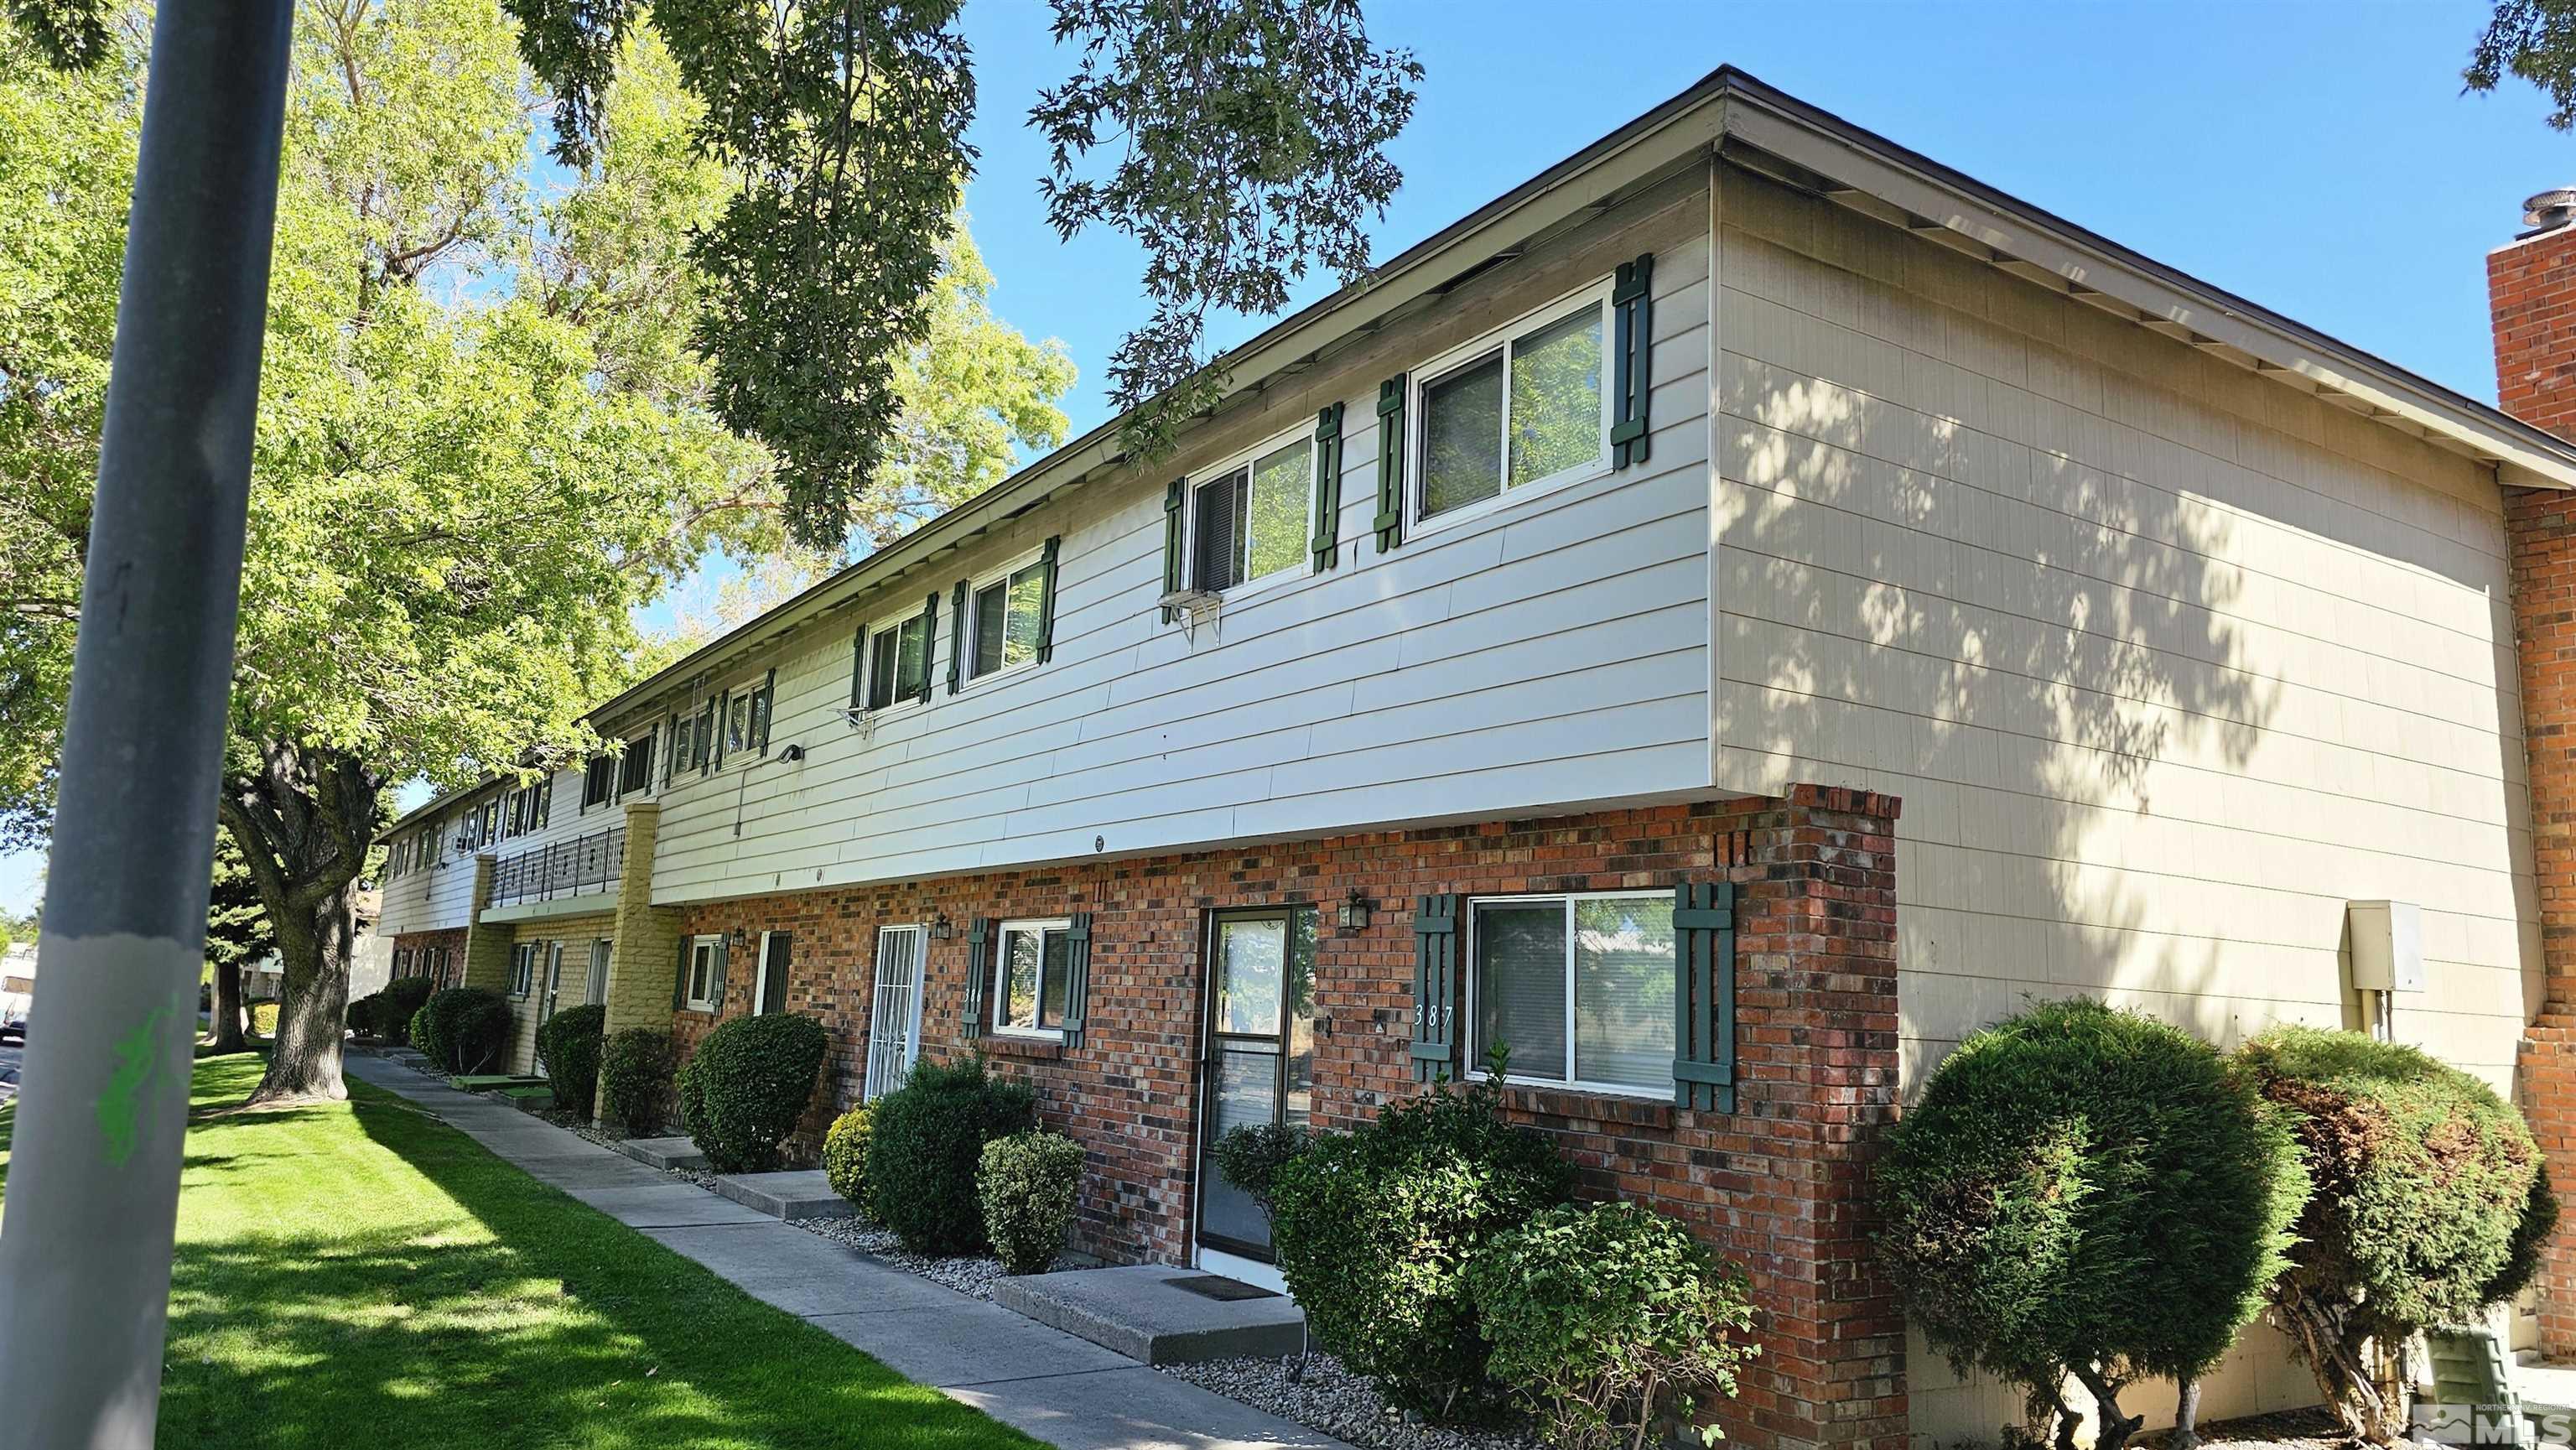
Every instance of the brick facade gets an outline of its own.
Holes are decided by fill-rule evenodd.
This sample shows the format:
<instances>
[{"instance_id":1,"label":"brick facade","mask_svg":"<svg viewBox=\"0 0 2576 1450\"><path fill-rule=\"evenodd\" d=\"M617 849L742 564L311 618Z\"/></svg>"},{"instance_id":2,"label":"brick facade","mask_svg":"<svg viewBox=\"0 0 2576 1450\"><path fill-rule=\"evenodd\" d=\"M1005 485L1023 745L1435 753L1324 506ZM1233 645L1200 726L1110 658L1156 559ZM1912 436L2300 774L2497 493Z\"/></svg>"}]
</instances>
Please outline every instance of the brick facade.
<instances>
[{"instance_id":1,"label":"brick facade","mask_svg":"<svg viewBox=\"0 0 2576 1450\"><path fill-rule=\"evenodd\" d=\"M451 984L457 982L463 966L467 929L459 927L439 930L399 934L393 940L393 951L411 953L406 960L406 971L412 975L428 970L420 964L420 952L439 948L447 953L445 966Z\"/></svg>"},{"instance_id":2,"label":"brick facade","mask_svg":"<svg viewBox=\"0 0 2576 1450\"><path fill-rule=\"evenodd\" d=\"M2540 1298L2542 1346L2552 1354L2576 1353L2576 728L2576 510L2576 492L2507 488L2505 507L2545 985L2540 1013L2525 1035L2517 1065L2520 1099L2562 1194L2563 1229L2546 1251ZM2500 403L2505 410L2530 423L2576 439L2576 227L2524 240L2489 254L2488 267Z\"/></svg>"},{"instance_id":3,"label":"brick facade","mask_svg":"<svg viewBox=\"0 0 2576 1450\"><path fill-rule=\"evenodd\" d=\"M948 918L954 935L927 943L922 1051L935 1059L963 1052L962 1007L972 919L1094 913L1087 1045L1077 1050L984 1037L998 1069L1033 1081L1047 1125L1078 1137L1090 1152L1076 1232L1080 1247L1117 1261L1187 1262L1197 1137L1195 1079L1207 914L1217 908L1310 903L1322 912L1316 955L1316 1119L1345 1128L1415 1088L1408 1066L1415 896L1653 888L1722 876L1737 883L1738 1111L1728 1114L1678 1110L1663 1101L1517 1089L1513 1111L1562 1139L1590 1195L1640 1198L1691 1223L1751 1274L1764 1350L1722 1421L1751 1445L1901 1447L1906 1433L1902 1319L1862 1237L1867 1167L1876 1131L1893 1118L1898 1088L1892 798L1803 786L1787 799L1720 802L1415 831L1360 834L1283 845L769 896L687 908L679 929L691 933L794 933L786 1007L818 1016L833 1036L825 1080L796 1147L810 1158L823 1125L863 1091L877 928ZM756 974L748 946L735 951L721 1016L748 1012ZM1369 928L1344 932L1331 909L1356 887L1378 905ZM684 1052L720 1017L684 1011L671 1019ZM666 1012L675 942L657 975Z\"/></svg>"}]
</instances>

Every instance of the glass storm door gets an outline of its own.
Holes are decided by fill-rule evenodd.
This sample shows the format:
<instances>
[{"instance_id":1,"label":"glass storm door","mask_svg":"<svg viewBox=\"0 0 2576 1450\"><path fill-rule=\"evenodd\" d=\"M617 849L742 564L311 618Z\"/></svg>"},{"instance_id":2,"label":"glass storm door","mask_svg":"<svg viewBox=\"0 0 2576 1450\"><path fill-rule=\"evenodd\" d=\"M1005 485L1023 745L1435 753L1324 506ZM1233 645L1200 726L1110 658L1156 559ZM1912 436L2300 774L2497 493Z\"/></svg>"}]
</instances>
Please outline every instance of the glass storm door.
<instances>
[{"instance_id":1,"label":"glass storm door","mask_svg":"<svg viewBox=\"0 0 2576 1450\"><path fill-rule=\"evenodd\" d=\"M540 1025L551 1018L558 1009L563 961L563 943L555 942L538 948L542 954L540 974L542 978L538 1017Z\"/></svg>"},{"instance_id":2,"label":"glass storm door","mask_svg":"<svg viewBox=\"0 0 2576 1450\"><path fill-rule=\"evenodd\" d=\"M881 928L878 940L875 989L872 1004L868 1066L865 1081L865 1097L872 1102L901 1085L909 1075L917 1054L919 1031L919 994L924 934L919 925Z\"/></svg>"},{"instance_id":3,"label":"glass storm door","mask_svg":"<svg viewBox=\"0 0 2576 1450\"><path fill-rule=\"evenodd\" d=\"M1313 1049L1313 973L1316 915L1311 907L1265 911L1219 913L1211 925L1204 1056L1197 1237L1204 1247L1266 1263L1271 1257L1269 1225L1259 1205L1215 1170L1210 1150L1229 1130L1276 1123L1304 1126L1311 1120Z\"/></svg>"}]
</instances>

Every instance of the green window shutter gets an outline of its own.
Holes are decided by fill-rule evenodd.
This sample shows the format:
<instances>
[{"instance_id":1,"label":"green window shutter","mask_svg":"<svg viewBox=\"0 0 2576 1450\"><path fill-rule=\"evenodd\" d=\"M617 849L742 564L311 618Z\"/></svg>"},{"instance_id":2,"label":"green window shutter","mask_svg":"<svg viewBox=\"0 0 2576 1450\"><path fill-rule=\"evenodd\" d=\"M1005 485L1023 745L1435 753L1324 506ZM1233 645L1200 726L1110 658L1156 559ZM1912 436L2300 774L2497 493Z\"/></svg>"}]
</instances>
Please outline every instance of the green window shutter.
<instances>
[{"instance_id":1,"label":"green window shutter","mask_svg":"<svg viewBox=\"0 0 2576 1450\"><path fill-rule=\"evenodd\" d=\"M923 640L920 658L918 679L913 682L917 687L919 700L926 704L931 696L932 663L935 653L939 598L935 590L927 594L923 616Z\"/></svg>"},{"instance_id":2,"label":"green window shutter","mask_svg":"<svg viewBox=\"0 0 2576 1450\"><path fill-rule=\"evenodd\" d=\"M962 1035L969 1040L981 1038L983 1026L985 984L990 965L990 949L994 923L990 918L978 917L972 920L969 937L969 962L963 1002Z\"/></svg>"},{"instance_id":3,"label":"green window shutter","mask_svg":"<svg viewBox=\"0 0 2576 1450\"><path fill-rule=\"evenodd\" d=\"M1614 469L1646 462L1649 448L1648 398L1651 391L1651 284L1653 256L1650 252L1617 267L1611 299L1614 321L1614 413L1610 436Z\"/></svg>"},{"instance_id":4,"label":"green window shutter","mask_svg":"<svg viewBox=\"0 0 2576 1450\"><path fill-rule=\"evenodd\" d=\"M783 931L770 934L768 938L766 969L761 978L763 990L762 997L755 1010L763 1014L782 1012L785 1007L785 990L792 958L792 935Z\"/></svg>"},{"instance_id":5,"label":"green window shutter","mask_svg":"<svg viewBox=\"0 0 2576 1450\"><path fill-rule=\"evenodd\" d=\"M947 675L947 690L952 696L959 691L962 683L965 612L970 582L962 578L955 584L952 596L950 650Z\"/></svg>"},{"instance_id":6,"label":"green window shutter","mask_svg":"<svg viewBox=\"0 0 2576 1450\"><path fill-rule=\"evenodd\" d=\"M1314 530L1310 543L1312 571L1318 573L1335 568L1338 562L1338 533L1341 493L1343 403L1337 401L1319 411L1316 435L1316 471L1314 497Z\"/></svg>"},{"instance_id":7,"label":"green window shutter","mask_svg":"<svg viewBox=\"0 0 2576 1450\"><path fill-rule=\"evenodd\" d=\"M1414 987L1415 1021L1410 1054L1417 1082L1445 1079L1454 1073L1457 1057L1456 1023L1460 991L1460 920L1466 899L1461 895L1425 895L1418 899L1414 919L1417 957Z\"/></svg>"},{"instance_id":8,"label":"green window shutter","mask_svg":"<svg viewBox=\"0 0 2576 1450\"><path fill-rule=\"evenodd\" d=\"M864 623L855 630L849 709L856 710L864 708L865 700L867 656L870 631Z\"/></svg>"},{"instance_id":9,"label":"green window shutter","mask_svg":"<svg viewBox=\"0 0 2576 1450\"><path fill-rule=\"evenodd\" d=\"M721 716L717 700L711 696L700 710L694 734L693 762L699 774L704 777L711 770L716 759L711 736L721 725Z\"/></svg>"},{"instance_id":10,"label":"green window shutter","mask_svg":"<svg viewBox=\"0 0 2576 1450\"><path fill-rule=\"evenodd\" d=\"M1378 422L1377 508L1372 524L1380 553L1391 552L1402 543L1404 512L1404 470L1406 421L1407 377L1403 373L1382 382L1377 408Z\"/></svg>"},{"instance_id":11,"label":"green window shutter","mask_svg":"<svg viewBox=\"0 0 2576 1450\"><path fill-rule=\"evenodd\" d=\"M763 684L755 697L753 712L754 739L752 743L755 751L765 752L769 742L775 703L775 667L766 672Z\"/></svg>"},{"instance_id":12,"label":"green window shutter","mask_svg":"<svg viewBox=\"0 0 2576 1450\"><path fill-rule=\"evenodd\" d=\"M1091 913L1077 912L1070 915L1067 933L1067 980L1064 1013L1060 1023L1063 1045L1069 1049L1080 1049L1084 1044L1086 1021L1086 1003L1093 917Z\"/></svg>"},{"instance_id":13,"label":"green window shutter","mask_svg":"<svg viewBox=\"0 0 2576 1450\"><path fill-rule=\"evenodd\" d=\"M716 937L709 995L711 1011L721 1014L724 1008L726 983L729 964L729 934Z\"/></svg>"},{"instance_id":14,"label":"green window shutter","mask_svg":"<svg viewBox=\"0 0 2576 1450\"><path fill-rule=\"evenodd\" d=\"M1056 596L1061 539L1059 535L1049 537L1043 547L1041 563L1042 586L1035 659L1041 664L1051 662L1056 614Z\"/></svg>"},{"instance_id":15,"label":"green window shutter","mask_svg":"<svg viewBox=\"0 0 2576 1450\"><path fill-rule=\"evenodd\" d=\"M674 1013L684 1009L687 1002L687 992L693 942L689 936L682 935L678 944L678 960L672 1002Z\"/></svg>"},{"instance_id":16,"label":"green window shutter","mask_svg":"<svg viewBox=\"0 0 2576 1450\"><path fill-rule=\"evenodd\" d=\"M1168 484L1166 497L1162 593L1167 596L1182 588L1184 510L1187 494L1187 478L1176 478ZM1175 619L1175 611L1167 606L1161 610L1162 622L1169 623Z\"/></svg>"},{"instance_id":17,"label":"green window shutter","mask_svg":"<svg viewBox=\"0 0 2576 1450\"><path fill-rule=\"evenodd\" d=\"M1721 882L1684 883L1676 888L1674 917L1676 935L1675 1106L1730 1113L1735 1110L1734 1070L1736 1031L1734 964L1733 883Z\"/></svg>"}]
</instances>

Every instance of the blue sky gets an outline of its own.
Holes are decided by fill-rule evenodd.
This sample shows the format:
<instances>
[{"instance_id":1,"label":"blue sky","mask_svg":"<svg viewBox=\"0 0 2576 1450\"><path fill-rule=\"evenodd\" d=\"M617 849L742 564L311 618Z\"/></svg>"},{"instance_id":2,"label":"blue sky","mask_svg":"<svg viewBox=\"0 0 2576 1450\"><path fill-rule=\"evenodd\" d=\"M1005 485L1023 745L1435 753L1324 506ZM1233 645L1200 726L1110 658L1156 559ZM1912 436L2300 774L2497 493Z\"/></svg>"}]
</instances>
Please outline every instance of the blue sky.
<instances>
[{"instance_id":1,"label":"blue sky","mask_svg":"<svg viewBox=\"0 0 2576 1450\"><path fill-rule=\"evenodd\" d=\"M1541 4L1518 0L1405 0L1369 6L1378 39L1413 48L1428 70L1413 124L1394 146L1407 183L1375 233L1381 257L1401 249L1726 63L2038 205L2477 398L2495 395L2481 258L2516 230L2521 197L2576 180L2576 140L2546 129L2539 95L2518 84L2494 97L2462 96L2457 72L2487 12L2483 5L2426 3L2112 4ZM982 112L971 136L983 155L967 196L975 234L997 279L996 309L1027 334L1063 339L1083 375L1067 405L1076 433L1107 419L1102 365L1122 333L1141 319L1138 253L1120 238L1095 234L1063 245L1046 225L1035 185L1047 155L1022 121L1038 87L1060 81L1074 60L1054 47L1041 0L968 0L964 20L976 52ZM0 907L33 905L38 857L0 857ZM1239 341L1262 324L1248 319L1221 327L1219 342ZM1315 277L1297 295L1302 305L1332 285Z\"/></svg>"}]
</instances>

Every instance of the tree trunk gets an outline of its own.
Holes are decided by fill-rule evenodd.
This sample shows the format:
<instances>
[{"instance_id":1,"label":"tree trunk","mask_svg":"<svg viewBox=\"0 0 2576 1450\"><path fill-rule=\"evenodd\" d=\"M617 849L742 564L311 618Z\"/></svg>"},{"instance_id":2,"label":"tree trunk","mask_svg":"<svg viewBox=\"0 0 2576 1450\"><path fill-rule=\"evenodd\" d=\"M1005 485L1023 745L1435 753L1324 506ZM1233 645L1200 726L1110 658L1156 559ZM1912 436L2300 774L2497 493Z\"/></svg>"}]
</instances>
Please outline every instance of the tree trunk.
<instances>
[{"instance_id":1,"label":"tree trunk","mask_svg":"<svg viewBox=\"0 0 2576 1450\"><path fill-rule=\"evenodd\" d=\"M359 884L373 834L382 783L353 756L274 741L263 747L261 769L229 778L221 815L246 858L277 941L282 977L278 1023L267 1071L249 1098L252 1103L346 1097L341 1055Z\"/></svg>"},{"instance_id":2,"label":"tree trunk","mask_svg":"<svg viewBox=\"0 0 2576 1450\"><path fill-rule=\"evenodd\" d=\"M2143 1416L2124 1415L2116 1402L2117 1389L2101 1372L2091 1365L2080 1364L2073 1367L2074 1375L2094 1397L2098 1430L2093 1450L2119 1450L2143 1425Z\"/></svg>"},{"instance_id":3,"label":"tree trunk","mask_svg":"<svg viewBox=\"0 0 2576 1450\"><path fill-rule=\"evenodd\" d=\"M2164 1450L2194 1450L2200 1443L2195 1429L2200 1397L2200 1387L2197 1378L2186 1378L2179 1381L2175 1426L2163 1443Z\"/></svg>"},{"instance_id":4,"label":"tree trunk","mask_svg":"<svg viewBox=\"0 0 2576 1450\"><path fill-rule=\"evenodd\" d=\"M2354 1326L2346 1305L2324 1302L2300 1286L2293 1276L2285 1276L2273 1292L2274 1315L2289 1332L2295 1352L2307 1363L2346 1435L2374 1445L2392 1445L2406 1436L2406 1390L2387 1369L2384 1356L2374 1355L2367 1335Z\"/></svg>"},{"instance_id":5,"label":"tree trunk","mask_svg":"<svg viewBox=\"0 0 2576 1450\"><path fill-rule=\"evenodd\" d=\"M210 1016L211 1050L216 1053L236 1053L246 1050L248 1045L245 1031L241 971L237 963L219 963L214 966Z\"/></svg>"}]
</instances>

